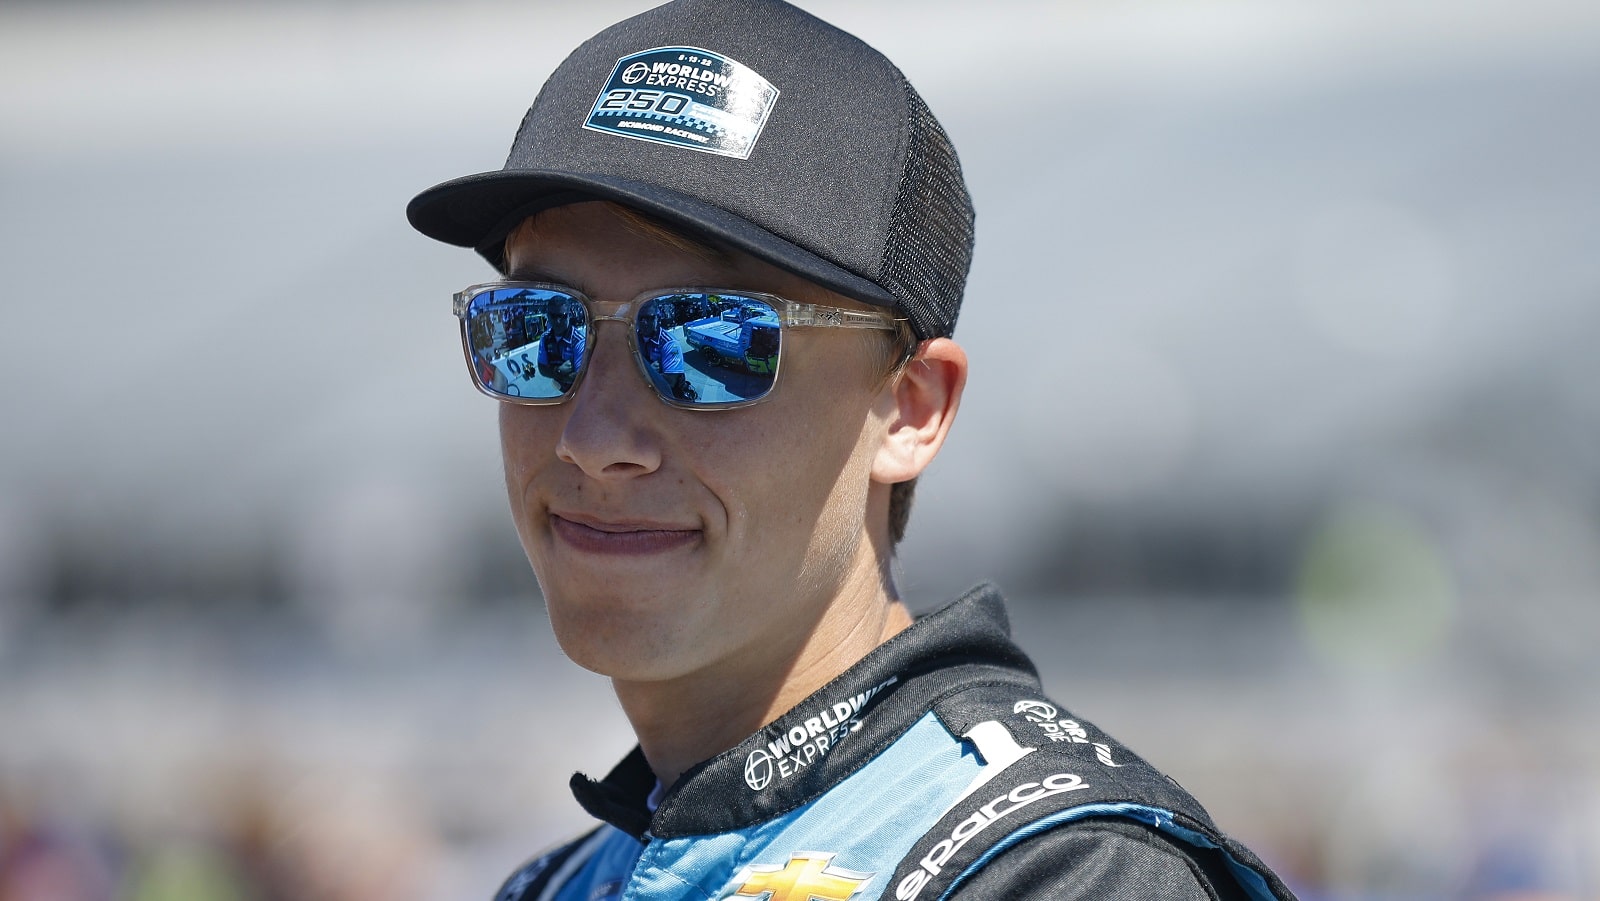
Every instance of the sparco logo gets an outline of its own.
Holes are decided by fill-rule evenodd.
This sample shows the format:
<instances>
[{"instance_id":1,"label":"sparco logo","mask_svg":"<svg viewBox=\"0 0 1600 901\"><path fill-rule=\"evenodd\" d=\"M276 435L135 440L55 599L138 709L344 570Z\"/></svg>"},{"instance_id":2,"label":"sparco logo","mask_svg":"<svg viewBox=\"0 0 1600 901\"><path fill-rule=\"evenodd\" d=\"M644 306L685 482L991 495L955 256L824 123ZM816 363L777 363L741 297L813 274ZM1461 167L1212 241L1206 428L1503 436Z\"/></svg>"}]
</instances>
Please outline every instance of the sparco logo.
<instances>
[{"instance_id":1,"label":"sparco logo","mask_svg":"<svg viewBox=\"0 0 1600 901\"><path fill-rule=\"evenodd\" d=\"M919 868L900 881L895 894L900 901L911 901L933 877L938 875L946 863L973 838L997 821L1020 809L1050 797L1087 788L1087 784L1076 774L1058 773L1038 782L1023 783L987 803L954 827L949 837L938 842L919 863Z\"/></svg>"},{"instance_id":2,"label":"sparco logo","mask_svg":"<svg viewBox=\"0 0 1600 901\"><path fill-rule=\"evenodd\" d=\"M761 791L773 781L775 775L786 780L799 770L824 756L840 740L861 726L857 716L866 704L880 692L898 681L897 677L890 677L886 681L854 696L826 707L819 714L807 718L748 755L744 769L745 782L754 791Z\"/></svg>"}]
</instances>

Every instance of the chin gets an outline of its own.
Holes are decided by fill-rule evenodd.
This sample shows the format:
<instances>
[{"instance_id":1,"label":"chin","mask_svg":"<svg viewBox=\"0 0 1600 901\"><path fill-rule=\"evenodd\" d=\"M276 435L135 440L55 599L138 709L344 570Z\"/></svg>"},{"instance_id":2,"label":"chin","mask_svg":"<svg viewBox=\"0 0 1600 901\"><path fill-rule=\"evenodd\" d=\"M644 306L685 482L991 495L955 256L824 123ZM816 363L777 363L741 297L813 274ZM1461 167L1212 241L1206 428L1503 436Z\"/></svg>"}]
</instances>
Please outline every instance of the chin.
<instances>
[{"instance_id":1,"label":"chin","mask_svg":"<svg viewBox=\"0 0 1600 901\"><path fill-rule=\"evenodd\" d=\"M680 616L665 615L660 608L644 611L625 604L608 605L592 601L571 605L546 600L557 643L568 658L583 668L615 680L630 681L663 681L680 676L696 668L698 661L685 654L678 636L683 624ZM702 656L706 650L705 642L695 642L694 658Z\"/></svg>"}]
</instances>

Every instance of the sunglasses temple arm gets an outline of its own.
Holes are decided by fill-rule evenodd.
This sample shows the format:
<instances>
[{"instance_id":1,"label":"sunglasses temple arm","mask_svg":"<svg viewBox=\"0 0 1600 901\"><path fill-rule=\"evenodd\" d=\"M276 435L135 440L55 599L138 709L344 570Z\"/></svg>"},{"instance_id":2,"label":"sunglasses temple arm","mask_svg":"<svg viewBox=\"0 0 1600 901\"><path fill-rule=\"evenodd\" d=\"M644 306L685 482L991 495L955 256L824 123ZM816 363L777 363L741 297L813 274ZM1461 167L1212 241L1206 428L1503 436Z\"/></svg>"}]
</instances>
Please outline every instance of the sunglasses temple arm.
<instances>
[{"instance_id":1,"label":"sunglasses temple arm","mask_svg":"<svg viewBox=\"0 0 1600 901\"><path fill-rule=\"evenodd\" d=\"M859 311L796 302L792 302L785 310L786 325L795 326L894 330L899 320L886 313Z\"/></svg>"}]
</instances>

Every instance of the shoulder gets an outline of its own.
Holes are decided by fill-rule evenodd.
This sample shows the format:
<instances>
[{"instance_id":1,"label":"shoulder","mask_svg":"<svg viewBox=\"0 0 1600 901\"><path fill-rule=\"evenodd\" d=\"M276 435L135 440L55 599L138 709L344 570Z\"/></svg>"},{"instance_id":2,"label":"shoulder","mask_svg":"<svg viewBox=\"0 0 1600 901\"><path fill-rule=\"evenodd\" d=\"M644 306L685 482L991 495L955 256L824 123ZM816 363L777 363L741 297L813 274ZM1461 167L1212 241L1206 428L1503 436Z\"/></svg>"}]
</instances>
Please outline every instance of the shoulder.
<instances>
[{"instance_id":1,"label":"shoulder","mask_svg":"<svg viewBox=\"0 0 1600 901\"><path fill-rule=\"evenodd\" d=\"M933 901L946 897L1035 897L1025 886L1045 885L1038 897L1118 897L1189 898L1287 898L1293 895L1251 852L1221 832L1204 809L1182 786L1087 721L1038 693L1037 683L996 680L956 685L934 699L930 707L951 733L971 742L984 767L978 779L898 865L893 884L898 901Z\"/></svg>"},{"instance_id":2,"label":"shoulder","mask_svg":"<svg viewBox=\"0 0 1600 901\"><path fill-rule=\"evenodd\" d=\"M507 879L493 897L495 901L531 901L541 895L547 886L563 880L591 854L603 828L599 827L572 841L540 855L525 863Z\"/></svg>"},{"instance_id":3,"label":"shoulder","mask_svg":"<svg viewBox=\"0 0 1600 901\"><path fill-rule=\"evenodd\" d=\"M1165 901L1211 900L1215 901L1244 901L1249 898L1231 875L1222 851L1192 847L1145 825L1113 818L1095 818L1041 833L1001 853L957 888L950 898L965 901L996 898L1065 901L1127 897Z\"/></svg>"}]
</instances>

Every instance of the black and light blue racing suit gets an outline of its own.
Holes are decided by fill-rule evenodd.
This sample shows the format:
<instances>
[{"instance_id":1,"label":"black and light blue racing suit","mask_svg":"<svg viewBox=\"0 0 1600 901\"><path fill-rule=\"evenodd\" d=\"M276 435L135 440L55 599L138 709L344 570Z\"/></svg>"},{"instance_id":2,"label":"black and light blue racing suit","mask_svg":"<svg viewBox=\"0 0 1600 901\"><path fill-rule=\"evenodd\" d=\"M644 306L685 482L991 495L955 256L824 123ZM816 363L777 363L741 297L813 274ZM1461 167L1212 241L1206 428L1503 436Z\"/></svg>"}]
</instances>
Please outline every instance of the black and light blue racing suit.
<instances>
[{"instance_id":1,"label":"black and light blue racing suit","mask_svg":"<svg viewBox=\"0 0 1600 901\"><path fill-rule=\"evenodd\" d=\"M994 589L982 586L888 641L792 710L736 747L687 771L650 811L655 779L638 748L601 781L575 775L571 783L579 803L604 823L589 835L530 862L505 883L496 901L675 901L754 898L776 901L938 901L942 899L1289 899L1290 891L1252 853L1220 832L1198 804L1173 781L1108 737L1043 696L1033 665L1012 641L1001 599Z\"/></svg>"}]
</instances>

